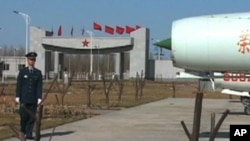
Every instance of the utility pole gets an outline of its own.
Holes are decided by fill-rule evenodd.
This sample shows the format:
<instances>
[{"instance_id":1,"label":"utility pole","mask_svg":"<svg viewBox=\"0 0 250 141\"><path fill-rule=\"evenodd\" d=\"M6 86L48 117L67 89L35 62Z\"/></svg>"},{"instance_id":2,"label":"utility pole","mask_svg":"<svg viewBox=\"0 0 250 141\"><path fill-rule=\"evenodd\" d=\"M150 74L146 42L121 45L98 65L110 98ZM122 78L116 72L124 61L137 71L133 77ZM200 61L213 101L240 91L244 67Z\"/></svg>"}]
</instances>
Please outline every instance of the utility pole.
<instances>
[{"instance_id":1,"label":"utility pole","mask_svg":"<svg viewBox=\"0 0 250 141\"><path fill-rule=\"evenodd\" d=\"M29 27L31 20L30 16L27 14L17 11L13 11L14 13L19 15L23 17L25 21L26 27L26 48L25 53L26 55L29 51ZM27 62L27 57L26 60L26 67L28 65Z\"/></svg>"}]
</instances>

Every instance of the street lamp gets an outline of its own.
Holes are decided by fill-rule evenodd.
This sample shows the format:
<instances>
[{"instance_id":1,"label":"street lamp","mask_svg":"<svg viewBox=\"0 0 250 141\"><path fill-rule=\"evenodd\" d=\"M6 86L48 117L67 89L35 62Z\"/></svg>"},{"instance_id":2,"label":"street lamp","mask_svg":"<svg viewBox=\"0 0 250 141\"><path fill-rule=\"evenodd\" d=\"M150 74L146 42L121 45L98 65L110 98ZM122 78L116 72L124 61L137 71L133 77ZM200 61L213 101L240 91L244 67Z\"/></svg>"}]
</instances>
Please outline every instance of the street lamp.
<instances>
[{"instance_id":1,"label":"street lamp","mask_svg":"<svg viewBox=\"0 0 250 141\"><path fill-rule=\"evenodd\" d=\"M17 72L17 62L16 51L19 49L15 48L14 49L14 53L15 65L15 72Z\"/></svg>"},{"instance_id":2,"label":"street lamp","mask_svg":"<svg viewBox=\"0 0 250 141\"><path fill-rule=\"evenodd\" d=\"M31 20L30 16L24 13L17 11L13 11L14 13L20 15L24 18L26 25L26 49L25 53L26 55L29 51L29 25ZM27 59L26 61L26 67L27 65Z\"/></svg>"},{"instance_id":3,"label":"street lamp","mask_svg":"<svg viewBox=\"0 0 250 141\"><path fill-rule=\"evenodd\" d=\"M97 65L98 63L97 68L97 73L99 76L99 53L100 55L99 51L100 53L99 49L100 51L99 46L99 42L98 45L95 45L95 49L97 49L97 53L98 57L97 55L98 58L97 62L98 60Z\"/></svg>"},{"instance_id":4,"label":"street lamp","mask_svg":"<svg viewBox=\"0 0 250 141\"><path fill-rule=\"evenodd\" d=\"M90 38L91 45L90 56L90 74L92 77L93 67L93 56L92 52L93 42L93 38L92 40L93 36L93 32L91 31L87 31L89 30L85 31L89 34Z\"/></svg>"}]
</instances>

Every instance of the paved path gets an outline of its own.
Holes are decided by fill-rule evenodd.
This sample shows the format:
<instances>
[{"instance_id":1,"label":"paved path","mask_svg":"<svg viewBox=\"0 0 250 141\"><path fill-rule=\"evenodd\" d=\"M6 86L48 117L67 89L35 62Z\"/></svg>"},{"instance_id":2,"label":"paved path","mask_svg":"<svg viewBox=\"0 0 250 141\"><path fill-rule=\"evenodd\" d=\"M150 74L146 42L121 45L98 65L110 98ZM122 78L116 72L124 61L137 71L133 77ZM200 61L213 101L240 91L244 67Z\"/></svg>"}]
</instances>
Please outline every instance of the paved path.
<instances>
[{"instance_id":1,"label":"paved path","mask_svg":"<svg viewBox=\"0 0 250 141\"><path fill-rule=\"evenodd\" d=\"M183 119L191 133L195 99L182 99L178 98L174 99L170 98L132 108L106 113L102 115L57 127L52 141L188 141L180 123ZM229 124L245 124L249 123L250 117L243 114L243 109L242 105L239 101L221 100L203 99L203 107L200 134L200 141L208 141L210 128L210 119L212 111L216 113L216 123L223 112L227 109L231 111L221 127L217 136L216 141L229 141ZM42 137L41 141L48 141L51 133L52 129L42 131ZM11 138L4 141L17 141L17 138Z\"/></svg>"}]
</instances>

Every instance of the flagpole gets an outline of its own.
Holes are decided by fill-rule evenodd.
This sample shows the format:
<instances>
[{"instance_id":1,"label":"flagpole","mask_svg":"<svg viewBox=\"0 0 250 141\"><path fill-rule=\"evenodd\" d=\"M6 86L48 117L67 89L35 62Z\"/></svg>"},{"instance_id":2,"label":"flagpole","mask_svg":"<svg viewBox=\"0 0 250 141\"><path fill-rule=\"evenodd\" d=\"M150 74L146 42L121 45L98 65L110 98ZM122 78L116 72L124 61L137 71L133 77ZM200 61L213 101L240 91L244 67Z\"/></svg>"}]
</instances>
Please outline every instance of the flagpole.
<instances>
[{"instance_id":1,"label":"flagpole","mask_svg":"<svg viewBox=\"0 0 250 141\"><path fill-rule=\"evenodd\" d=\"M69 64L68 72L71 76L71 54L70 52L69 59L67 60L69 60L68 64L69 62L68 66Z\"/></svg>"},{"instance_id":2,"label":"flagpole","mask_svg":"<svg viewBox=\"0 0 250 141\"><path fill-rule=\"evenodd\" d=\"M107 71L109 74L109 61L110 57L109 59L110 55L109 53L108 56L108 71Z\"/></svg>"},{"instance_id":3,"label":"flagpole","mask_svg":"<svg viewBox=\"0 0 250 141\"><path fill-rule=\"evenodd\" d=\"M99 53L100 49L99 42L98 44L98 76L99 74Z\"/></svg>"},{"instance_id":4,"label":"flagpole","mask_svg":"<svg viewBox=\"0 0 250 141\"><path fill-rule=\"evenodd\" d=\"M91 45L90 56L90 74L92 77L93 69L93 56L92 52L93 42L93 32L91 31L85 31L89 34L90 38Z\"/></svg>"}]
</instances>

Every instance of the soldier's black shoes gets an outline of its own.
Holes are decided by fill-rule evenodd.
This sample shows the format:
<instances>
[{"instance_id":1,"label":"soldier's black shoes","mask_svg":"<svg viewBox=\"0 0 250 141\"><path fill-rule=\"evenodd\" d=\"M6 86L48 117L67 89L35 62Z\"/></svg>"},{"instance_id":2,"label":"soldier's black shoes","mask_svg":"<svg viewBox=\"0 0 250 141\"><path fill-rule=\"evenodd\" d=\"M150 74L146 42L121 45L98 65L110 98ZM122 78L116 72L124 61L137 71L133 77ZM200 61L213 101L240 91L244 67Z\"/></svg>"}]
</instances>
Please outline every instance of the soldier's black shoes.
<instances>
[{"instance_id":1,"label":"soldier's black shoes","mask_svg":"<svg viewBox=\"0 0 250 141\"><path fill-rule=\"evenodd\" d=\"M26 136L26 139L30 140L34 140L35 138L34 137L30 137Z\"/></svg>"}]
</instances>

